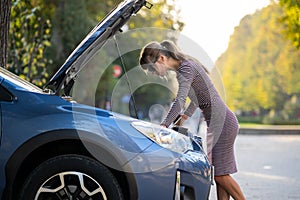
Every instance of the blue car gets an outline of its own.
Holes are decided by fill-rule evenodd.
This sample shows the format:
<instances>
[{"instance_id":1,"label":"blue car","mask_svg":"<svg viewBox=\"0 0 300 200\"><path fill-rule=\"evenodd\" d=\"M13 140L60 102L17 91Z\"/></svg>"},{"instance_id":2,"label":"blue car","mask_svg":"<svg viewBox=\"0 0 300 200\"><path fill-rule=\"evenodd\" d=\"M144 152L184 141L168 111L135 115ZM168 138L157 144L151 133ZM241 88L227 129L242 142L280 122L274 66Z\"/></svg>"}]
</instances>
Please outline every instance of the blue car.
<instances>
[{"instance_id":1,"label":"blue car","mask_svg":"<svg viewBox=\"0 0 300 200\"><path fill-rule=\"evenodd\" d=\"M163 200L174 199L208 199L213 175L212 168L202 147L200 138L181 133L172 129L162 127L156 124L106 109L77 102L72 95L78 74L99 49L103 48L108 40L115 36L130 18L144 7L150 8L152 5L144 0L126 0L117 5L84 39L43 89L39 88L4 69L0 68L0 198L4 200L48 200L75 199L104 200L159 199Z\"/></svg>"}]
</instances>

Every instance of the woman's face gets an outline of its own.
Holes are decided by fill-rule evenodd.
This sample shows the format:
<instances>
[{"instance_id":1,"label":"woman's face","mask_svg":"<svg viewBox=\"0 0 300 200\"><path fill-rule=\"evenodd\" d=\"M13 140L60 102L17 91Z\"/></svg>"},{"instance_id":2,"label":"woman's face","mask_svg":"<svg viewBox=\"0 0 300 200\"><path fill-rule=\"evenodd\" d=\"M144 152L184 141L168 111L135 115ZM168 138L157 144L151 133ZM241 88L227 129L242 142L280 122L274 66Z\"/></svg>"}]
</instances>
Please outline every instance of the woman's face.
<instances>
[{"instance_id":1,"label":"woman's face","mask_svg":"<svg viewBox=\"0 0 300 200\"><path fill-rule=\"evenodd\" d=\"M155 74L162 77L166 75L167 73L168 68L166 64L166 57L162 55L160 55L157 60L152 63L152 65L147 69L154 74Z\"/></svg>"}]
</instances>

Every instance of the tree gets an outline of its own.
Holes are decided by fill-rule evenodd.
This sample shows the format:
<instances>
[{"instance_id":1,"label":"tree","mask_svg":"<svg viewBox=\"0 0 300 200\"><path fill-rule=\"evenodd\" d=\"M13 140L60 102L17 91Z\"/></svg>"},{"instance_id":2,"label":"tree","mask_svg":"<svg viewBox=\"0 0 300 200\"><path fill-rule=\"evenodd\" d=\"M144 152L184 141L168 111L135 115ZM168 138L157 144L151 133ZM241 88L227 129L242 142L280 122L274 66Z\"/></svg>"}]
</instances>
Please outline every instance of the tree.
<instances>
[{"instance_id":1,"label":"tree","mask_svg":"<svg viewBox=\"0 0 300 200\"><path fill-rule=\"evenodd\" d=\"M51 71L56 71L63 63L75 48L92 28L96 22L89 17L86 3L91 1L73 0L58 0L56 1L42 0L46 3L51 7L52 11L50 12L48 17L50 18L53 25L52 29L51 42L52 46L47 50L47 54L52 61L53 59L53 63L51 67ZM49 8L44 7L44 12Z\"/></svg>"},{"instance_id":2,"label":"tree","mask_svg":"<svg viewBox=\"0 0 300 200\"><path fill-rule=\"evenodd\" d=\"M1 0L0 3L0 67L6 67L7 59L7 55L8 55L7 51L8 47L8 41L10 22L10 16L11 0Z\"/></svg>"},{"instance_id":3,"label":"tree","mask_svg":"<svg viewBox=\"0 0 300 200\"><path fill-rule=\"evenodd\" d=\"M285 12L284 12L282 17L280 17L281 21L284 25L286 27L284 31L287 37L287 38L291 40L294 46L296 46L296 48L300 49L300 1L298 0L279 0L279 6L280 4L283 8Z\"/></svg>"},{"instance_id":4,"label":"tree","mask_svg":"<svg viewBox=\"0 0 300 200\"><path fill-rule=\"evenodd\" d=\"M271 111L269 110L281 111L284 107L285 102L289 101L291 97L300 95L300 84L299 80L300 72L300 63L299 65L300 52L288 41L284 38L282 33L285 28L278 20L285 12L276 2L267 7L243 18L231 37L228 48L224 54L217 60L216 65L221 68L222 77L224 82L224 86L226 90L226 100L229 106L234 110L247 111Z\"/></svg>"},{"instance_id":5,"label":"tree","mask_svg":"<svg viewBox=\"0 0 300 200\"><path fill-rule=\"evenodd\" d=\"M46 58L44 54L45 50L50 44L50 32L51 24L49 20L44 15L42 11L42 7L39 6L40 0L21 0L23 1L16 0L12 0L13 4L11 10L10 34L8 63L7 66L8 69L21 77L39 86L41 86L46 83L48 75L46 66L51 60Z\"/></svg>"}]
</instances>

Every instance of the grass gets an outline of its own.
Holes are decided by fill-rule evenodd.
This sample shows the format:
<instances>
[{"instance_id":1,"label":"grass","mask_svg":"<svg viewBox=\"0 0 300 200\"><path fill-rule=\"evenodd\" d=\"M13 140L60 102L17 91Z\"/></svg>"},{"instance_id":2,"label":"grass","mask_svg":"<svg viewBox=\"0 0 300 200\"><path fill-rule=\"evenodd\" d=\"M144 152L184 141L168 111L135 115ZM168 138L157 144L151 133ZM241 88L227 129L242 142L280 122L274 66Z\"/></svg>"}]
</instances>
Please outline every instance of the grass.
<instances>
[{"instance_id":1,"label":"grass","mask_svg":"<svg viewBox=\"0 0 300 200\"><path fill-rule=\"evenodd\" d=\"M277 125L265 124L249 123L240 123L240 128L262 128L269 129L267 128L276 129L299 129L300 131L300 125Z\"/></svg>"}]
</instances>

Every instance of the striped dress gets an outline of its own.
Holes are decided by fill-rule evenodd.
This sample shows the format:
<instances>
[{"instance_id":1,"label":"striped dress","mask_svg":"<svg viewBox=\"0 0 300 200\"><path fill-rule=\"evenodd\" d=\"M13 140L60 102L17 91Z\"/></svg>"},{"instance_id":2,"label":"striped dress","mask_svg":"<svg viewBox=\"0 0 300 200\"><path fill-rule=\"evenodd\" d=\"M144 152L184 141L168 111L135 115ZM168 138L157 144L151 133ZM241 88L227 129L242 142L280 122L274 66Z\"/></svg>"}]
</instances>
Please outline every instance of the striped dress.
<instances>
[{"instance_id":1,"label":"striped dress","mask_svg":"<svg viewBox=\"0 0 300 200\"><path fill-rule=\"evenodd\" d=\"M215 169L215 175L223 175L235 173L237 170L234 152L234 142L239 130L239 127L237 119L235 115L226 105L221 98L203 67L198 63L191 60L183 60L177 71L177 78L179 86L177 95L166 117L161 124L168 127L176 118L184 108L185 103L187 96L192 100L189 106L185 111L186 115L191 116L196 108L199 107L202 111L208 126L207 133L207 147L208 155Z\"/></svg>"}]
</instances>

